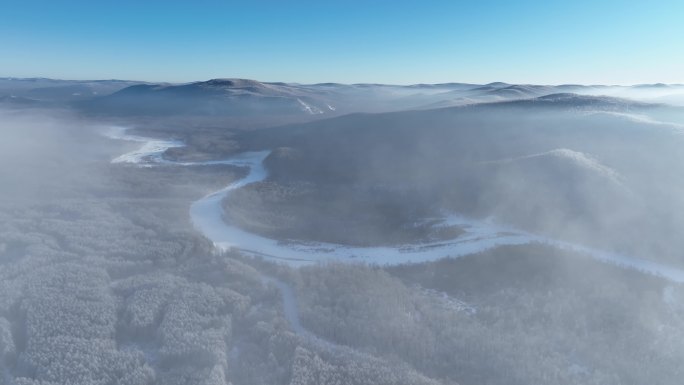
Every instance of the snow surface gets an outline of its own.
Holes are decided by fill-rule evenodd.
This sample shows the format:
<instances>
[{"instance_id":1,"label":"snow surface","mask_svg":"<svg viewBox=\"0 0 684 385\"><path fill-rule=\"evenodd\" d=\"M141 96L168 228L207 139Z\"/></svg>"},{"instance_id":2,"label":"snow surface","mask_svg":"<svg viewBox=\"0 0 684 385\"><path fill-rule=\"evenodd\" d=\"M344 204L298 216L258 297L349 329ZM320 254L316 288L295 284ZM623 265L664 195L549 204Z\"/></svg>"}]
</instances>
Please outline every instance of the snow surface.
<instances>
[{"instance_id":1,"label":"snow surface","mask_svg":"<svg viewBox=\"0 0 684 385\"><path fill-rule=\"evenodd\" d=\"M262 275L262 284L267 285L272 284L280 291L283 304L283 313L291 328L294 333L304 338L309 342L328 350L339 349L344 349L345 347L317 336L308 330L301 324L299 308L295 290L287 283L274 277Z\"/></svg>"},{"instance_id":2,"label":"snow surface","mask_svg":"<svg viewBox=\"0 0 684 385\"><path fill-rule=\"evenodd\" d=\"M622 178L618 172L611 168L600 163L599 161L589 154L565 148L559 148L550 151L523 156L519 157L487 162L483 163L497 164L512 163L523 160L542 158L550 158L565 159L572 162L579 167L589 170L615 181L619 181Z\"/></svg>"},{"instance_id":3,"label":"snow surface","mask_svg":"<svg viewBox=\"0 0 684 385\"><path fill-rule=\"evenodd\" d=\"M647 115L631 113L610 111L594 111L586 114L590 115L604 115L608 116L621 118L638 123L642 123L661 126L668 128L676 129L678 131L684 130L684 124L673 122L664 121L655 119Z\"/></svg>"},{"instance_id":4,"label":"snow surface","mask_svg":"<svg viewBox=\"0 0 684 385\"><path fill-rule=\"evenodd\" d=\"M126 134L126 128L122 127L112 127L103 134L109 138L114 139L144 143L138 150L132 151L119 156L113 159L111 163L123 163L142 164L147 166L151 166L150 162L154 162L159 163L164 161L162 154L170 148L180 147L184 146L184 143L176 140L167 140L155 139Z\"/></svg>"},{"instance_id":5,"label":"snow surface","mask_svg":"<svg viewBox=\"0 0 684 385\"><path fill-rule=\"evenodd\" d=\"M304 111L311 115L323 114L324 112L318 108L314 106L310 105L306 103L300 99L297 99L301 106Z\"/></svg>"},{"instance_id":6,"label":"snow surface","mask_svg":"<svg viewBox=\"0 0 684 385\"><path fill-rule=\"evenodd\" d=\"M363 262L372 264L387 265L433 261L447 257L460 257L507 245L518 245L538 243L576 252L600 261L662 277L674 282L684 283L684 270L651 261L593 248L569 242L532 234L528 232L494 223L488 220L477 220L454 214L443 216L440 226L457 226L465 230L462 234L450 240L379 247L360 247L320 242L283 242L245 231L226 220L221 202L232 192L248 184L265 180L268 174L262 163L270 151L248 152L223 160L198 162L176 162L165 160L160 156L165 149L182 146L181 142L171 140L167 141L131 136L117 128L108 137L144 143L141 148L116 158L112 162L125 162L148 166L161 163L182 166L201 166L221 164L248 167L249 171L246 177L202 198L191 205L190 214L194 226L220 250L237 249L247 254L256 255L286 263L295 267L329 260ZM292 328L300 327L295 323Z\"/></svg>"}]
</instances>

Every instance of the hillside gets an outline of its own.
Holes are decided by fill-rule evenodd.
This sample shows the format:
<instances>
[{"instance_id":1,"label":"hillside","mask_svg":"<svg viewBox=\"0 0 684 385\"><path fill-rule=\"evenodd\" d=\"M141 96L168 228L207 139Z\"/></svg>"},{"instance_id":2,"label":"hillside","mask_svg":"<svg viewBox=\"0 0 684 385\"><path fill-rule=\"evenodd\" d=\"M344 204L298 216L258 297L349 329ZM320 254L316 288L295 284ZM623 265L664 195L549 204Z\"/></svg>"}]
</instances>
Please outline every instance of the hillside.
<instances>
[{"instance_id":1,"label":"hillside","mask_svg":"<svg viewBox=\"0 0 684 385\"><path fill-rule=\"evenodd\" d=\"M238 141L247 149L280 149L265 160L273 182L287 186L295 182L318 190L311 201L349 208L336 219L373 214L380 206L362 208L345 206L346 202L362 199L363 191L374 190L396 205L395 214L410 208L427 216L452 211L483 218L493 218L535 232L618 250L630 249L654 258L671 259L677 256L678 239L671 230L678 227L673 222L664 229L661 220L676 221L676 216L668 212L668 207L684 207L683 199L662 192L656 181L662 179L671 184L684 187L680 165L684 164L684 157L679 149L684 143L677 125L640 118L635 114L682 113L677 109L616 98L558 94L531 99L431 110L376 114L356 114L308 123L254 131L239 136ZM265 205L264 210L285 210L289 202L281 197L274 206ZM395 222L396 229L409 227L411 219ZM329 192L346 191L343 198ZM658 153L657 157L643 157L648 153Z\"/></svg>"}]
</instances>

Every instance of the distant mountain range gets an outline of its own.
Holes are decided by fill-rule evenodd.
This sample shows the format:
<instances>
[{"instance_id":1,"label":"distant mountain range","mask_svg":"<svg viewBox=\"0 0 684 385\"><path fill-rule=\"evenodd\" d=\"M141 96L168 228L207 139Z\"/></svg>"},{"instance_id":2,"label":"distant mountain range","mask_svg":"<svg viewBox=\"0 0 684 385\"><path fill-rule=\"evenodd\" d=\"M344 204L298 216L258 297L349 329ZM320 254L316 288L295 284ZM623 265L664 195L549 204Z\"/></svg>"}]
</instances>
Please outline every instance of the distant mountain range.
<instances>
[{"instance_id":1,"label":"distant mountain range","mask_svg":"<svg viewBox=\"0 0 684 385\"><path fill-rule=\"evenodd\" d=\"M629 98L643 102L684 104L684 85L648 84L629 86L578 85L534 85L497 82L486 84L452 83L404 85L323 83L305 85L293 83L265 82L243 79L220 79L182 84L153 83L119 80L73 81L39 78L0 78L0 104L7 106L29 106L64 105L92 113L133 116L169 116L186 115L250 117L267 115L297 117L307 120L356 112L385 112L415 109L430 109L482 103L534 100L538 103L578 103L584 106L599 103L618 105L626 102L610 99L593 99L588 96Z\"/></svg>"},{"instance_id":2,"label":"distant mountain range","mask_svg":"<svg viewBox=\"0 0 684 385\"><path fill-rule=\"evenodd\" d=\"M101 111L120 111L135 114L182 114L205 115L241 115L270 114L283 115L296 114L317 115L336 111L330 103L335 103L329 92L324 89L281 83L262 83L254 80L236 79L215 79L207 81L178 85L141 84L128 87L105 97L92 99L82 105L90 109Z\"/></svg>"},{"instance_id":3,"label":"distant mountain range","mask_svg":"<svg viewBox=\"0 0 684 385\"><path fill-rule=\"evenodd\" d=\"M142 82L118 80L88 80L82 81L50 79L46 78L0 78L0 96L19 97L41 101L61 101L59 102L78 100L82 100L105 95L108 95L130 86L140 84Z\"/></svg>"}]
</instances>

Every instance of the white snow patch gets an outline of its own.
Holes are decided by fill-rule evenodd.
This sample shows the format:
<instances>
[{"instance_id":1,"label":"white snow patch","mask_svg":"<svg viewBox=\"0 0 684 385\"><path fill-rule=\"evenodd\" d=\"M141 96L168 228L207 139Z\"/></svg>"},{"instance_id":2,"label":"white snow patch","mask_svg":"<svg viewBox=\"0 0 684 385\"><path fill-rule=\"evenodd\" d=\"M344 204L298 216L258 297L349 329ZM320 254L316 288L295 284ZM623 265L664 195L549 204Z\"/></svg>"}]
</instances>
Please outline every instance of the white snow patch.
<instances>
[{"instance_id":1,"label":"white snow patch","mask_svg":"<svg viewBox=\"0 0 684 385\"><path fill-rule=\"evenodd\" d=\"M111 163L125 163L140 164L149 166L153 163L160 163L165 162L162 156L164 152L170 148L183 147L185 143L175 140L167 140L155 139L126 134L126 128L122 127L112 127L103 134L112 139L139 142L144 144L138 149L121 155L113 159Z\"/></svg>"},{"instance_id":2,"label":"white snow patch","mask_svg":"<svg viewBox=\"0 0 684 385\"><path fill-rule=\"evenodd\" d=\"M323 114L324 112L320 109L314 106L310 105L306 103L300 99L297 99L301 106L304 111L312 115Z\"/></svg>"},{"instance_id":3,"label":"white snow patch","mask_svg":"<svg viewBox=\"0 0 684 385\"><path fill-rule=\"evenodd\" d=\"M607 111L596 111L594 112L588 112L587 115L605 115L622 118L638 123L642 123L654 125L665 126L678 129L680 130L684 130L684 124L672 122L661 121L644 114L638 114L621 112Z\"/></svg>"},{"instance_id":4,"label":"white snow patch","mask_svg":"<svg viewBox=\"0 0 684 385\"><path fill-rule=\"evenodd\" d=\"M548 157L552 157L566 159L583 168L589 169L613 180L618 181L622 178L619 173L613 169L600 163L598 160L589 154L565 148L560 148L545 152L522 156L521 157L511 158L487 162L484 163L494 164L511 163L522 160Z\"/></svg>"},{"instance_id":5,"label":"white snow patch","mask_svg":"<svg viewBox=\"0 0 684 385\"><path fill-rule=\"evenodd\" d=\"M459 313L465 313L469 315L473 315L477 313L477 309L475 307L444 292L419 286L415 288L423 293L423 294L428 296L437 302L437 304L446 310Z\"/></svg>"}]
</instances>

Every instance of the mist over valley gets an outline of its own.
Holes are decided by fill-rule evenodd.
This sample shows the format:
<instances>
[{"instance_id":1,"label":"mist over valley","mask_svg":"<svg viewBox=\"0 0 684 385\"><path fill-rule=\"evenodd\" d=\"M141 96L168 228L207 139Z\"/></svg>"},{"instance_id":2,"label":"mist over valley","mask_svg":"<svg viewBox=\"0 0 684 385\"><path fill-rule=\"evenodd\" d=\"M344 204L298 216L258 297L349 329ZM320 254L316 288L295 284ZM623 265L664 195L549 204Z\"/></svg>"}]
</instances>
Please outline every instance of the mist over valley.
<instances>
[{"instance_id":1,"label":"mist over valley","mask_svg":"<svg viewBox=\"0 0 684 385\"><path fill-rule=\"evenodd\" d=\"M1 78L0 83L0 325L0 384L639 384L679 384L684 353L684 246L679 230L684 227L684 109L681 105L684 85L609 86L447 83L406 85L320 83L303 84L224 79L179 84L126 81L72 81L41 78Z\"/></svg>"}]
</instances>

